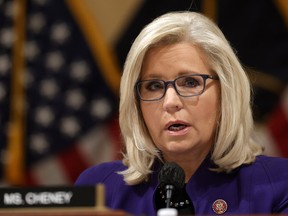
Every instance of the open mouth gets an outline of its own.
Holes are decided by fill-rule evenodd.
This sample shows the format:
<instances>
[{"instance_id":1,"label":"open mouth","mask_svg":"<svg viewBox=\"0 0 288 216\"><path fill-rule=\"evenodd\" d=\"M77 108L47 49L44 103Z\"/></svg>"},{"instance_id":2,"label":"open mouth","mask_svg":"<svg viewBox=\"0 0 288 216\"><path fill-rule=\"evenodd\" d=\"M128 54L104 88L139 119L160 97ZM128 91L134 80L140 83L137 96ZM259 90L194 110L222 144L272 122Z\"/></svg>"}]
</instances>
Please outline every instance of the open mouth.
<instances>
[{"instance_id":1,"label":"open mouth","mask_svg":"<svg viewBox=\"0 0 288 216\"><path fill-rule=\"evenodd\" d=\"M181 124L174 124L168 127L169 132L170 131L179 131L184 129L188 126L187 125Z\"/></svg>"}]
</instances>

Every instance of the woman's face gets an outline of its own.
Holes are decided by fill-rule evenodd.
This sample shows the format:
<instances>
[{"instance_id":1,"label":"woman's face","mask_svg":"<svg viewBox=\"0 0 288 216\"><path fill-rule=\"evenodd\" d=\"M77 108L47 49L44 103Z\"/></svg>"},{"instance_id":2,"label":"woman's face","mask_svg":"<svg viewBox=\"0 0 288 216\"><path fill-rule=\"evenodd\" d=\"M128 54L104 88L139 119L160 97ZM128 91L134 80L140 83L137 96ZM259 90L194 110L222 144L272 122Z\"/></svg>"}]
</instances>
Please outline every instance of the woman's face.
<instances>
[{"instance_id":1,"label":"woman's face","mask_svg":"<svg viewBox=\"0 0 288 216\"><path fill-rule=\"evenodd\" d=\"M201 157L205 157L213 145L215 136L216 124L219 113L220 96L219 81L207 78L205 91L201 95L190 97L182 97L178 95L172 85L168 86L165 96L161 100L155 101L140 101L140 105L144 120L153 141L157 148L162 152L163 156L167 161L183 159L184 160ZM204 56L200 50L193 45L185 42L166 46L157 47L150 49L144 59L141 74L141 80L158 79L166 81L170 81L184 75L199 74L206 74L213 75L209 69L209 65L205 61Z\"/></svg>"}]
</instances>

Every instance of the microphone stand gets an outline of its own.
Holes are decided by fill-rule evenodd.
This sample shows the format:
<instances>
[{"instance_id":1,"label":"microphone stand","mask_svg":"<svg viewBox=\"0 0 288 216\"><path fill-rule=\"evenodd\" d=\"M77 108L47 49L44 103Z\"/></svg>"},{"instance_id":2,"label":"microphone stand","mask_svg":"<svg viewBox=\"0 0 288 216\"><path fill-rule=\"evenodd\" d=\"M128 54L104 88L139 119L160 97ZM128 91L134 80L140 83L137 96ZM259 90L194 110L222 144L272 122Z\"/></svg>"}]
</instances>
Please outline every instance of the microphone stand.
<instances>
[{"instance_id":1,"label":"microphone stand","mask_svg":"<svg viewBox=\"0 0 288 216\"><path fill-rule=\"evenodd\" d=\"M172 193L174 189L174 186L172 185L167 185L165 186L166 196L166 208L170 208L171 199L172 197Z\"/></svg>"}]
</instances>

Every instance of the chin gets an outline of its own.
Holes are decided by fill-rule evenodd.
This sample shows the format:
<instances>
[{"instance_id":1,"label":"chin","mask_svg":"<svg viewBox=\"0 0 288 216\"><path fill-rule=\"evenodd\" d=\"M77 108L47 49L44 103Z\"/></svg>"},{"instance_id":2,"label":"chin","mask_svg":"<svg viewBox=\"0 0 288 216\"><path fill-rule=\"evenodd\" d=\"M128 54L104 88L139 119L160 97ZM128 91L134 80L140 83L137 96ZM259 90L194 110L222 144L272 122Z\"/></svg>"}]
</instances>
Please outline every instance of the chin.
<instances>
[{"instance_id":1,"label":"chin","mask_svg":"<svg viewBox=\"0 0 288 216\"><path fill-rule=\"evenodd\" d=\"M194 148L192 146L188 146L182 145L178 143L176 146L175 144L167 147L164 151L165 152L169 153L169 154L173 153L176 154L174 153L181 154L188 154L186 153L190 151Z\"/></svg>"}]
</instances>

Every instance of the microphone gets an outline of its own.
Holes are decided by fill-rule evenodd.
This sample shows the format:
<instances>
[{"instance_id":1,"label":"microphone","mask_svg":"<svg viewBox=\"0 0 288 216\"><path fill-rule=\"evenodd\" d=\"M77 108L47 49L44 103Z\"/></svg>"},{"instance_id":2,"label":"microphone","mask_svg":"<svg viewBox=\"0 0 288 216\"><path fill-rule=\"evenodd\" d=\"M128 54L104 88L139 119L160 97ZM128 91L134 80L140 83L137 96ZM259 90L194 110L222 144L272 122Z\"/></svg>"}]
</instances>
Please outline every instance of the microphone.
<instances>
[{"instance_id":1,"label":"microphone","mask_svg":"<svg viewBox=\"0 0 288 216\"><path fill-rule=\"evenodd\" d=\"M173 162L168 162L170 163L165 163L159 173L158 178L159 183L159 187L164 191L166 200L166 208L170 208L171 199L174 191L176 191L183 188L185 184L185 175L184 171L180 166Z\"/></svg>"}]
</instances>

